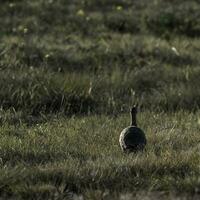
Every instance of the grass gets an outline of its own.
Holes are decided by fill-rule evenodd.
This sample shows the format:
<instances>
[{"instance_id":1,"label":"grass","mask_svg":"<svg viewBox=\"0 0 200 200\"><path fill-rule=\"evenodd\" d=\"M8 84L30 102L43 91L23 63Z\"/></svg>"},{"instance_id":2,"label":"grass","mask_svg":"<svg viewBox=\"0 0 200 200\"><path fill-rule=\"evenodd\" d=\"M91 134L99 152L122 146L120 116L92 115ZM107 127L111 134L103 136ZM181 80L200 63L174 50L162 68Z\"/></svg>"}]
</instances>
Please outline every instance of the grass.
<instances>
[{"instance_id":1,"label":"grass","mask_svg":"<svg viewBox=\"0 0 200 200\"><path fill-rule=\"evenodd\" d=\"M13 194L20 198L48 198L59 198L63 195L83 195L85 199L89 194L93 200L100 194L102 199L105 192L110 198L123 193L135 195L139 192L146 191L150 194L154 191L165 191L165 195L169 193L175 195L182 193L187 196L198 194L200 185L199 178L199 168L200 164L199 153L199 123L198 114L193 114L183 111L173 114L145 112L139 115L140 126L144 129L147 134L148 144L144 153L128 155L124 155L121 151L118 144L118 137L120 132L127 124L128 119L126 115L115 118L103 115L98 116L79 117L75 117L68 119L61 117L54 117L45 123L28 126L23 123L4 123L1 127L1 170L2 170L0 182L2 194L6 195Z\"/></svg>"},{"instance_id":2,"label":"grass","mask_svg":"<svg viewBox=\"0 0 200 200\"><path fill-rule=\"evenodd\" d=\"M176 0L172 2L160 0L154 1L143 0L135 2L128 0L97 1L91 0L77 1L51 0L47 1L41 0L27 2L23 0L15 2L8 0L1 3L0 12L0 24L3 28L0 32L0 172L0 198L10 199L134 199L148 198L152 199L167 198L176 199L180 198L193 199L199 199L200 187L199 133L200 129L199 109L200 103L199 79L200 71L200 41L199 36L200 30L199 11L200 7L197 0L185 1ZM128 125L128 111L130 106L136 102L140 104L139 124L146 132L148 144L145 152L131 155L122 154L118 144L118 138L121 130Z\"/></svg>"}]
</instances>

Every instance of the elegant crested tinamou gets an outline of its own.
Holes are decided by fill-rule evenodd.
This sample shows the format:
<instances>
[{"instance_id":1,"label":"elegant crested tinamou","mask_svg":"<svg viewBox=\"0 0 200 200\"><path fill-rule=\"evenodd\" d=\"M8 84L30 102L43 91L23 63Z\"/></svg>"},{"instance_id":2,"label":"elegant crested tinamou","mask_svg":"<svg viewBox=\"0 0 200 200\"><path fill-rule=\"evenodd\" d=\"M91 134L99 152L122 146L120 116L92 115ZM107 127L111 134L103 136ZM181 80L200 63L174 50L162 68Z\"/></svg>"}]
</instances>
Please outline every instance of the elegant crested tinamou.
<instances>
[{"instance_id":1,"label":"elegant crested tinamou","mask_svg":"<svg viewBox=\"0 0 200 200\"><path fill-rule=\"evenodd\" d=\"M131 118L131 122L130 126L129 126L122 130L121 134L120 135L119 141L121 148L123 152L128 152L126 153L141 151L143 150L147 142L146 139L144 132L139 128L137 126L136 116L137 114L137 105L134 105L130 111Z\"/></svg>"}]
</instances>

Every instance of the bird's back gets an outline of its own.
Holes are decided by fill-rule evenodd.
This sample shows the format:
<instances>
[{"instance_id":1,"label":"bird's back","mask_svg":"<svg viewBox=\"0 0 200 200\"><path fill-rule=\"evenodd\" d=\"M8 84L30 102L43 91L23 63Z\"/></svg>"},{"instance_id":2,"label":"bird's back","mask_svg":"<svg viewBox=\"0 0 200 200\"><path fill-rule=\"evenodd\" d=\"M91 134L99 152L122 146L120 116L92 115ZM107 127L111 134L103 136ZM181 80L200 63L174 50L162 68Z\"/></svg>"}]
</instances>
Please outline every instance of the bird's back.
<instances>
[{"instance_id":1,"label":"bird's back","mask_svg":"<svg viewBox=\"0 0 200 200\"><path fill-rule=\"evenodd\" d=\"M126 128L121 132L119 141L121 146L122 150L126 152L126 151L131 152L133 151L142 150L146 144L146 138L144 132L139 128L135 126L130 126Z\"/></svg>"}]
</instances>

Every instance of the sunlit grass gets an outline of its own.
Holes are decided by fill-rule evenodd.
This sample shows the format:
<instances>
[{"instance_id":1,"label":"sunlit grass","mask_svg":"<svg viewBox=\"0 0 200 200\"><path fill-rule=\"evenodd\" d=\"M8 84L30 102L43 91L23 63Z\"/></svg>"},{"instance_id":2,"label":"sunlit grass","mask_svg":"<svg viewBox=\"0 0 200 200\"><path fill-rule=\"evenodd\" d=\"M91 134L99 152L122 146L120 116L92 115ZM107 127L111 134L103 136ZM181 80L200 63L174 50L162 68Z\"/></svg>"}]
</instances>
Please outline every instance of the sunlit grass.
<instances>
[{"instance_id":1,"label":"sunlit grass","mask_svg":"<svg viewBox=\"0 0 200 200\"><path fill-rule=\"evenodd\" d=\"M173 3L162 0L152 1L143 0L139 1L123 0L96 1L92 0L77 1L49 0L26 1L22 0L17 2L2 1L0 8L0 24L2 28L0 32L0 189L0 198L31 199L98 199L169 199L184 198L199 199L200 178L200 145L200 120L199 116L200 96L199 80L200 72L199 6L198 0L186 1L174 0ZM136 102L140 104L139 125L146 134L148 143L144 153L125 155L121 152L118 142L119 135L122 129L129 125L128 110Z\"/></svg>"},{"instance_id":2,"label":"sunlit grass","mask_svg":"<svg viewBox=\"0 0 200 200\"><path fill-rule=\"evenodd\" d=\"M119 147L118 140L120 132L129 122L127 116L121 116L114 118L103 116L77 117L69 119L56 117L48 122L28 127L25 123L14 127L10 124L5 124L1 126L1 137L0 142L2 170L7 170L8 176L4 173L1 176L2 191L6 193L9 192L4 187L8 187L11 193L15 193L20 196L37 195L44 193L47 197L54 194L57 187L67 187L66 192L86 195L87 191L92 189L102 191L107 191L111 194L125 191L134 193L138 190L152 191L177 191L195 195L199 187L199 168L200 164L199 155L199 127L197 115L186 112L180 112L173 115L157 113L146 112L139 114L139 126L145 131L148 143L145 152L131 155L124 155ZM18 166L14 170L12 166Z\"/></svg>"}]
</instances>

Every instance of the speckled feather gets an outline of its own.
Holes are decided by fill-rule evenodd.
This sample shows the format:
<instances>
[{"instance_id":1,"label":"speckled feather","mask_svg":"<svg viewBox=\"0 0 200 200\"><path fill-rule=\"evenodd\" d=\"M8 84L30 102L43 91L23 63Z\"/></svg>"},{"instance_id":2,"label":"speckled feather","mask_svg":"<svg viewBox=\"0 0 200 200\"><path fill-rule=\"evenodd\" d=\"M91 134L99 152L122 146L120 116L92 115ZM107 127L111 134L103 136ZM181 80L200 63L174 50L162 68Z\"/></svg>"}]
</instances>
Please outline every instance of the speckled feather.
<instances>
[{"instance_id":1,"label":"speckled feather","mask_svg":"<svg viewBox=\"0 0 200 200\"><path fill-rule=\"evenodd\" d=\"M146 140L144 132L139 128L135 126L129 126L122 130L121 134L120 135L119 141L121 148L124 152L130 152L135 151L142 150L146 144Z\"/></svg>"}]
</instances>

